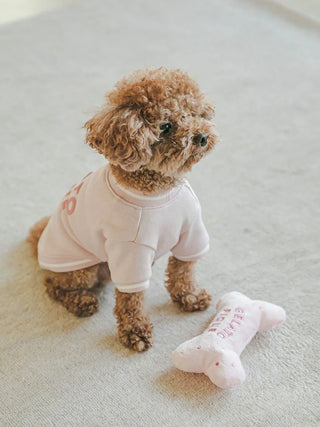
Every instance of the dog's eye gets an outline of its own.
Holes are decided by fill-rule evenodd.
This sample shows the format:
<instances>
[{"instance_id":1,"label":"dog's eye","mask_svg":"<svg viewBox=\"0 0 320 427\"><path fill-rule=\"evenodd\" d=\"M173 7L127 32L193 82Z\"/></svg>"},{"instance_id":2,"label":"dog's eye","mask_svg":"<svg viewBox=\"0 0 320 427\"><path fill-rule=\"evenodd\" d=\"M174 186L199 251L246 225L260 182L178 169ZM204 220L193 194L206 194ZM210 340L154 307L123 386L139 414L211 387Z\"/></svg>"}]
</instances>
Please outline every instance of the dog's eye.
<instances>
[{"instance_id":1,"label":"dog's eye","mask_svg":"<svg viewBox=\"0 0 320 427\"><path fill-rule=\"evenodd\" d=\"M172 127L171 123L166 123L160 126L160 130L162 131L161 134L166 134L170 133Z\"/></svg>"}]
</instances>

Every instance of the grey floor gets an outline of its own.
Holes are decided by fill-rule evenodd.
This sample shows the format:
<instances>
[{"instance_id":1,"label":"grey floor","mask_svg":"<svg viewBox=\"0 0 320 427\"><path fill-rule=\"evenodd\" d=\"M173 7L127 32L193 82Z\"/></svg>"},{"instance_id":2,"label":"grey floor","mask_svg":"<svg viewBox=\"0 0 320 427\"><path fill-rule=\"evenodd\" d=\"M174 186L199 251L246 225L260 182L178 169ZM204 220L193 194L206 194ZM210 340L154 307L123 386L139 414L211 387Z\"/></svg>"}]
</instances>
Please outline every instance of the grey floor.
<instances>
[{"instance_id":1,"label":"grey floor","mask_svg":"<svg viewBox=\"0 0 320 427\"><path fill-rule=\"evenodd\" d=\"M0 24L10 23L36 16L43 13L46 13L56 9L63 8L79 0L0 0Z\"/></svg>"}]
</instances>

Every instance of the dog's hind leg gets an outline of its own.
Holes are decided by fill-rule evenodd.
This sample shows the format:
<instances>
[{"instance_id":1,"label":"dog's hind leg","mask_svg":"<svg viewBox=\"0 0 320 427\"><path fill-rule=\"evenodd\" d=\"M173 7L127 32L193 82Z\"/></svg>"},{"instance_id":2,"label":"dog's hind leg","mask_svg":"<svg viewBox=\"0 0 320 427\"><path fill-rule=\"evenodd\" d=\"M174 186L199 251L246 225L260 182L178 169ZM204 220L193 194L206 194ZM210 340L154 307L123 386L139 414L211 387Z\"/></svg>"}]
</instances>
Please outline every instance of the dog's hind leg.
<instances>
[{"instance_id":1,"label":"dog's hind leg","mask_svg":"<svg viewBox=\"0 0 320 427\"><path fill-rule=\"evenodd\" d=\"M99 302L96 294L101 288L101 286L107 277L107 267L103 264L99 264L94 266L74 271L62 273L57 273L49 271L46 271L44 282L48 295L52 298L58 301L70 312L80 317L84 317L89 316L97 312L99 308Z\"/></svg>"},{"instance_id":2,"label":"dog's hind leg","mask_svg":"<svg viewBox=\"0 0 320 427\"><path fill-rule=\"evenodd\" d=\"M58 301L70 311L77 316L90 316L99 310L99 304L97 294L101 289L103 284L110 276L109 270L106 263L102 263L91 267L70 272L62 273L57 273L49 271L45 272L44 282L48 295L52 298ZM45 217L36 223L31 229L29 235L26 240L30 244L33 256L37 257L38 253L37 247L40 237L48 222L51 217Z\"/></svg>"}]
</instances>

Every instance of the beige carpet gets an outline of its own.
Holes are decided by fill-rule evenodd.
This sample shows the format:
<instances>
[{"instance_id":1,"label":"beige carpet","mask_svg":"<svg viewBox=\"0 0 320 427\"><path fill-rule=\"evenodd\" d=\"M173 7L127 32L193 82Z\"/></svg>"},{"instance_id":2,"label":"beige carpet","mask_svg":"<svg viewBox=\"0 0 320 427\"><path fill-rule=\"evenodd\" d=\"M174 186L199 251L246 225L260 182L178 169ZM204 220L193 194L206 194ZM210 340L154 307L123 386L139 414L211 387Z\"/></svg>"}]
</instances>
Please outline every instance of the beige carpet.
<instances>
[{"instance_id":1,"label":"beige carpet","mask_svg":"<svg viewBox=\"0 0 320 427\"><path fill-rule=\"evenodd\" d=\"M0 118L1 163L0 318L0 426L316 426L320 424L319 379L320 173L319 169L320 139L319 121L320 29L316 23L263 1L244 0L172 1L151 2L139 0L119 2L92 0L74 4L69 8L0 28ZM224 391L213 386L205 376L180 372L173 367L169 353L181 342L200 333L214 312L214 307L204 313L182 314L169 300L163 282L166 258L155 265L152 285L147 293L148 310L155 326L154 348L143 354L134 354L118 344L113 314L113 284L106 287L100 313L88 319L77 319L47 297L41 284L41 274L23 242L30 225L53 209L68 187L88 171L100 166L104 160L84 145L83 123L103 100L103 94L125 73L146 65L181 67L195 77L217 104L217 123L223 140L214 153L194 169L189 178L202 203L204 218L212 239L212 250L199 266L198 281L212 292L214 303L226 291L239 290L254 298L264 299L283 306L289 315L286 323L277 329L257 335L241 356L248 380L238 389Z\"/></svg>"}]
</instances>

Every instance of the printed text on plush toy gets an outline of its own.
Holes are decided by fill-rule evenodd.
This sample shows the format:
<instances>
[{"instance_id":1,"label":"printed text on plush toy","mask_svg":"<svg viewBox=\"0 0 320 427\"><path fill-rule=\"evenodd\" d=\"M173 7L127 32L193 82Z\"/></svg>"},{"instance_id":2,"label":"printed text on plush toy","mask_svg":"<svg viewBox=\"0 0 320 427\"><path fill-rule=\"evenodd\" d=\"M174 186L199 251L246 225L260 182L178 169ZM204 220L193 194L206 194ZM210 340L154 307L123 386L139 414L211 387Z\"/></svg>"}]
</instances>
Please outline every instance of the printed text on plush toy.
<instances>
[{"instance_id":1,"label":"printed text on plush toy","mask_svg":"<svg viewBox=\"0 0 320 427\"><path fill-rule=\"evenodd\" d=\"M208 332L212 333L216 333L219 338L225 339L233 335L234 331L235 331L237 326L240 326L244 318L245 312L243 308L237 306L234 310L231 320L226 322L225 324L221 325L224 320L230 315L232 310L227 308L222 311L218 313L217 317L215 317L209 326Z\"/></svg>"}]
</instances>

